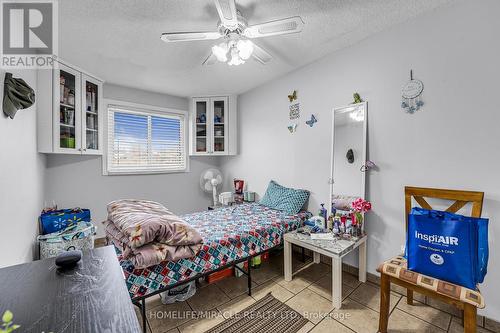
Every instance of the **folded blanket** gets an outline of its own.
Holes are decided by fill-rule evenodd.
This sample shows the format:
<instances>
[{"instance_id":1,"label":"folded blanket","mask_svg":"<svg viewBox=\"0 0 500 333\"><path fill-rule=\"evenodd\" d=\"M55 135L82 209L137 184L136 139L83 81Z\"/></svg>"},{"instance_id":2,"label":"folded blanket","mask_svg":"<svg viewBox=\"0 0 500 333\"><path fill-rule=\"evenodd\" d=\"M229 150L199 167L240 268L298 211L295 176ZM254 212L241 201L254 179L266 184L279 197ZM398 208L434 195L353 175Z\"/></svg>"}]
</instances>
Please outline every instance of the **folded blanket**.
<instances>
[{"instance_id":1,"label":"folded blanket","mask_svg":"<svg viewBox=\"0 0 500 333\"><path fill-rule=\"evenodd\" d=\"M164 260L176 260L193 257L201 247L203 240L199 233L187 223L169 211L162 205L153 201L127 199L115 201L108 204L108 220L104 222L106 234L115 245L123 252L125 256L133 261L137 268L142 268L157 264Z\"/></svg>"}]
</instances>

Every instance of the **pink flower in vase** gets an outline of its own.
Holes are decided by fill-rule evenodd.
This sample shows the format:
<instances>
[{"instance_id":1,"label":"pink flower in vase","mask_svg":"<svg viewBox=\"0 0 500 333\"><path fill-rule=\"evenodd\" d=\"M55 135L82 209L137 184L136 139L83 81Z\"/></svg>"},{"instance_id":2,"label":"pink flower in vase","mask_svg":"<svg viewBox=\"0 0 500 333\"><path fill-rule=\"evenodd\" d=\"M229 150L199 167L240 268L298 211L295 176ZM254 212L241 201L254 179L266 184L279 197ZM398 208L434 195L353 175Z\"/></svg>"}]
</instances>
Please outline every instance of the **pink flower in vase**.
<instances>
[{"instance_id":1,"label":"pink flower in vase","mask_svg":"<svg viewBox=\"0 0 500 333\"><path fill-rule=\"evenodd\" d=\"M351 206L354 211L355 219L356 217L356 222L360 225L361 225L363 221L363 217L362 213L369 212L372 208L372 206L370 202L365 200L361 198L359 198L352 202Z\"/></svg>"}]
</instances>

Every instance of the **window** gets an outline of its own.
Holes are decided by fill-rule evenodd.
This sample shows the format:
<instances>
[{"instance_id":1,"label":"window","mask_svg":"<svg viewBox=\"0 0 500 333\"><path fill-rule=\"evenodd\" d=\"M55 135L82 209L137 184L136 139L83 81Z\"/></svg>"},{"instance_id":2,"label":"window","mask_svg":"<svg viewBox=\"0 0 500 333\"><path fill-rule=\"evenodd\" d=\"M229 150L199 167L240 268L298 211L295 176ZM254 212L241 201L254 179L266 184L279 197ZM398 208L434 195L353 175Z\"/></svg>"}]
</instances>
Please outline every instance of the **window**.
<instances>
[{"instance_id":1,"label":"window","mask_svg":"<svg viewBox=\"0 0 500 333\"><path fill-rule=\"evenodd\" d=\"M138 173L153 173L187 171L186 134L186 113L181 111L166 110L162 111L138 109L126 106L108 105L108 135L107 172L111 174Z\"/></svg>"}]
</instances>

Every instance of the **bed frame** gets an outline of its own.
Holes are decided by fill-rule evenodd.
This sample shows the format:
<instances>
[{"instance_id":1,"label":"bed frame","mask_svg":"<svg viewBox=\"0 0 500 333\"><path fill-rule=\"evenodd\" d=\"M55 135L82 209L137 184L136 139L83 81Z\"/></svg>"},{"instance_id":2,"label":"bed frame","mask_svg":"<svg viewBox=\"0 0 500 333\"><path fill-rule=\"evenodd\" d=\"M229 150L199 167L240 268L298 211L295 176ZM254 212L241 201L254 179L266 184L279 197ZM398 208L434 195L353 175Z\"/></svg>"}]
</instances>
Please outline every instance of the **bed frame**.
<instances>
[{"instance_id":1,"label":"bed frame","mask_svg":"<svg viewBox=\"0 0 500 333\"><path fill-rule=\"evenodd\" d=\"M147 329L148 323L146 319L146 299L150 297L154 296L171 289L188 283L207 276L213 273L232 267L235 269L237 269L247 276L248 290L247 292L250 297L251 295L251 287L252 283L251 278L251 259L255 257L263 254L270 251L275 250L281 247L282 243L279 244L258 253L239 259L210 271L198 274L190 278L165 287L156 291L143 296L136 297L132 299L133 304L137 306L141 310L143 332L147 333ZM246 261L248 262L247 271L236 265ZM302 260L305 261L304 249L302 249Z\"/></svg>"}]
</instances>

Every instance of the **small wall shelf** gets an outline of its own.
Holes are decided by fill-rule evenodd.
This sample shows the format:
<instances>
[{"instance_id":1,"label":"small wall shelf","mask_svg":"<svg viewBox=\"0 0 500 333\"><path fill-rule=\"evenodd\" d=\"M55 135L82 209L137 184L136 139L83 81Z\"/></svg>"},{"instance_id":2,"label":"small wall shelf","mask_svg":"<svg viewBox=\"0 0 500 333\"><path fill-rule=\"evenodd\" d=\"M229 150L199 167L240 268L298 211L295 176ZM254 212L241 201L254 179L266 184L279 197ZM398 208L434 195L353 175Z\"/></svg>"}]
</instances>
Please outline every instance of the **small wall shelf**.
<instances>
[{"instance_id":1,"label":"small wall shelf","mask_svg":"<svg viewBox=\"0 0 500 333\"><path fill-rule=\"evenodd\" d=\"M37 127L38 151L42 153L98 155L102 154L103 111L102 106L102 100L103 80L87 73L77 67L59 60L55 70L40 70L38 74L38 91L37 100L38 108Z\"/></svg>"},{"instance_id":2,"label":"small wall shelf","mask_svg":"<svg viewBox=\"0 0 500 333\"><path fill-rule=\"evenodd\" d=\"M236 133L236 120L237 116L236 103L236 96L209 96L205 97L193 97L190 106L190 155L199 156L224 156L237 154Z\"/></svg>"}]
</instances>

